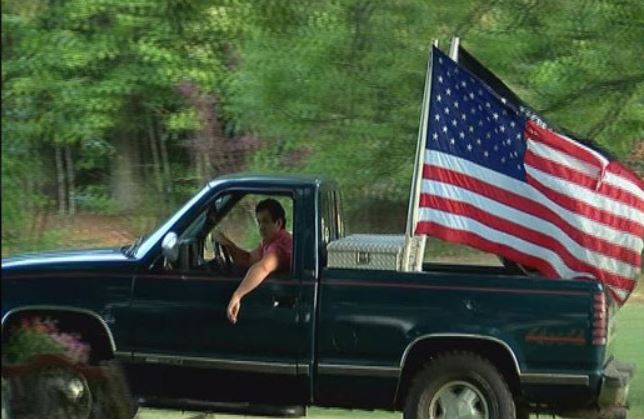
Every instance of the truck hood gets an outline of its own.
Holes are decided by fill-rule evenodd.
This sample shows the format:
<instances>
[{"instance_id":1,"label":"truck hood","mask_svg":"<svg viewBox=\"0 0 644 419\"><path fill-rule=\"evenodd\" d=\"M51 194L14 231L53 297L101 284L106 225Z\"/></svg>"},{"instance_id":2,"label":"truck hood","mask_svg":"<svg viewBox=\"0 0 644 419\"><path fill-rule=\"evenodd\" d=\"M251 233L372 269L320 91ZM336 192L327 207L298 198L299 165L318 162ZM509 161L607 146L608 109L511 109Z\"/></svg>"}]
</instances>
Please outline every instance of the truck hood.
<instances>
[{"instance_id":1,"label":"truck hood","mask_svg":"<svg viewBox=\"0 0 644 419\"><path fill-rule=\"evenodd\" d=\"M36 267L40 265L54 265L99 262L116 262L128 260L128 257L123 254L120 248L102 248L98 249L92 249L72 250L26 254L2 259L2 270L30 266Z\"/></svg>"}]
</instances>

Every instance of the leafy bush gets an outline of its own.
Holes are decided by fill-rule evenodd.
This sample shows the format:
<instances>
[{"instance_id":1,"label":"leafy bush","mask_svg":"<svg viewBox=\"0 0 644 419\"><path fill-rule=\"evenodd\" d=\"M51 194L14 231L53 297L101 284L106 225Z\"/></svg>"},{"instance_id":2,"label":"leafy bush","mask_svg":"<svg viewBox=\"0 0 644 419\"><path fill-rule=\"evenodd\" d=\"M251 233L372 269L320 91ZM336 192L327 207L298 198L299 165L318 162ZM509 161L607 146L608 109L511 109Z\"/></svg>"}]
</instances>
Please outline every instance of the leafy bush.
<instances>
[{"instance_id":1,"label":"leafy bush","mask_svg":"<svg viewBox=\"0 0 644 419\"><path fill-rule=\"evenodd\" d=\"M50 318L42 319L36 316L29 318L23 318L20 324L11 333L9 340L3 347L3 359L11 363L22 363L40 354L60 354L64 355L73 362L86 363L89 359L90 346L82 341L80 335L72 333L61 332L58 328L56 322Z\"/></svg>"},{"instance_id":2,"label":"leafy bush","mask_svg":"<svg viewBox=\"0 0 644 419\"><path fill-rule=\"evenodd\" d=\"M76 201L78 209L101 214L113 215L118 212L119 209L117 204L110 195L107 185L89 185L82 188L75 193L74 197Z\"/></svg>"}]
</instances>

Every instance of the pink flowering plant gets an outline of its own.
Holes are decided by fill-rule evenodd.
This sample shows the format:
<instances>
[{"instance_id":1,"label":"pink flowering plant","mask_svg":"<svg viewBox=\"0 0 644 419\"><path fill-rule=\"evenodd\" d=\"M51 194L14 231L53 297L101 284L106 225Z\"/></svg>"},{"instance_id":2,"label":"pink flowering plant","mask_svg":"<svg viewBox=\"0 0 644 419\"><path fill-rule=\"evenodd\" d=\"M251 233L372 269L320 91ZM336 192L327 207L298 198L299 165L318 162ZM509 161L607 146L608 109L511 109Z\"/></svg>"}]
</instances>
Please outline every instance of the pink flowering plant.
<instances>
[{"instance_id":1,"label":"pink flowering plant","mask_svg":"<svg viewBox=\"0 0 644 419\"><path fill-rule=\"evenodd\" d=\"M21 319L21 324L14 328L7 343L3 348L3 359L11 363L20 363L42 354L60 354L65 356L74 363L85 363L89 361L90 346L82 341L80 334L61 332L58 327L56 321L49 318L42 319L37 316L29 318L25 317Z\"/></svg>"}]
</instances>

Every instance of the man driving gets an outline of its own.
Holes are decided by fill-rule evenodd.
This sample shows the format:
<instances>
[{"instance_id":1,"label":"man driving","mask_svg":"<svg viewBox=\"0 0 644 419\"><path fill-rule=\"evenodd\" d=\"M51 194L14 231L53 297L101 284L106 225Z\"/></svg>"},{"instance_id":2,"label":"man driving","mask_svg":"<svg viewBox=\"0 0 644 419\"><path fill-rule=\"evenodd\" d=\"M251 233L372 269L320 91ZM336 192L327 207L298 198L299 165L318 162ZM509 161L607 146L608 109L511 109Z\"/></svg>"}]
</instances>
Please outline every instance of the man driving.
<instances>
[{"instance_id":1,"label":"man driving","mask_svg":"<svg viewBox=\"0 0 644 419\"><path fill-rule=\"evenodd\" d=\"M286 229L286 218L284 208L277 200L269 198L259 202L256 207L255 212L260 235L262 240L258 247L249 252L240 248L221 231L215 231L215 238L220 244L228 249L235 264L241 268L248 269L244 278L231 297L227 309L227 317L231 323L236 324L242 298L262 283L272 272L283 271L290 271L292 255L292 236Z\"/></svg>"}]
</instances>

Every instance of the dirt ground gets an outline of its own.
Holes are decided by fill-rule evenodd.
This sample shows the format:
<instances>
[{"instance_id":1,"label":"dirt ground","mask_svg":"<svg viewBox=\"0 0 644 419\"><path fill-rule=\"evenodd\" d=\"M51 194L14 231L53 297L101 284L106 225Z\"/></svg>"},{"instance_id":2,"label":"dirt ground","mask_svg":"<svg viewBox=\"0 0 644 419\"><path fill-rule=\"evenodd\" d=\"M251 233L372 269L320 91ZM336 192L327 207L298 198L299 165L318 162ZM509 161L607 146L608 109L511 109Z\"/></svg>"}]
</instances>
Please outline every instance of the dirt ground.
<instances>
[{"instance_id":1,"label":"dirt ground","mask_svg":"<svg viewBox=\"0 0 644 419\"><path fill-rule=\"evenodd\" d=\"M132 227L128 217L90 214L79 214L72 217L61 218L53 217L47 222L51 226L55 226L64 229L64 239L66 247L74 246L83 247L91 246L104 247L117 246L129 244L135 240L137 236Z\"/></svg>"}]
</instances>

